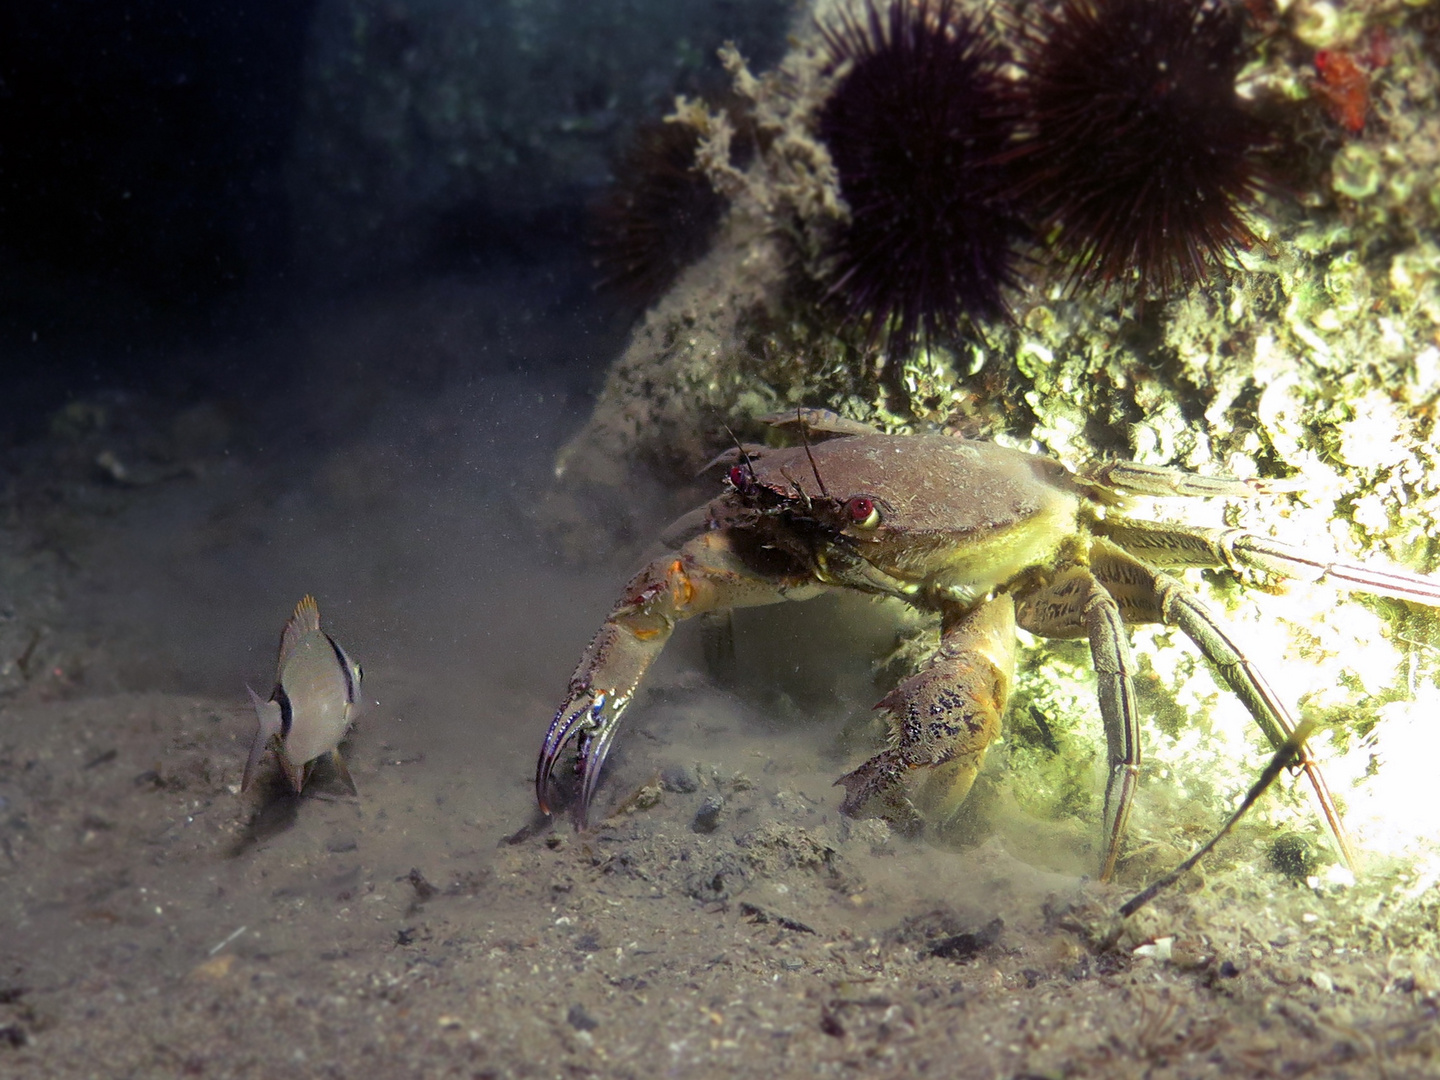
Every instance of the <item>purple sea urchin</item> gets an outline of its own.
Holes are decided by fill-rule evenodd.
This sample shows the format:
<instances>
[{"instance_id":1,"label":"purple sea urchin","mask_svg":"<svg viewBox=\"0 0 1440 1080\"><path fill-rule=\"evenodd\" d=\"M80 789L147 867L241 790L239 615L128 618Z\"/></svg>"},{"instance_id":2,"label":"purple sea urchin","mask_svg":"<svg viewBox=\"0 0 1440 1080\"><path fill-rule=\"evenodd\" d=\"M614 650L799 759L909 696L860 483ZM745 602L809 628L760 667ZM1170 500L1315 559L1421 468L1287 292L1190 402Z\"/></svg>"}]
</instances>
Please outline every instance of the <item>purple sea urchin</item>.
<instances>
[{"instance_id":1,"label":"purple sea urchin","mask_svg":"<svg viewBox=\"0 0 1440 1080\"><path fill-rule=\"evenodd\" d=\"M706 253L726 204L695 164L699 134L689 125L656 121L641 126L614 167L614 185L592 206L592 243L603 286L646 304L662 294L682 268Z\"/></svg>"},{"instance_id":2,"label":"purple sea urchin","mask_svg":"<svg viewBox=\"0 0 1440 1080\"><path fill-rule=\"evenodd\" d=\"M1027 122L1016 162L1025 174L1019 185L1049 228L1058 228L1054 246L1073 261L1072 279L1163 293L1204 278L1215 265L1255 239L1243 213L1262 187L1257 155L1271 141L1264 127L1244 111L1234 88L1242 57L1240 12L1227 0L1060 0L1057 7L1036 6L1023 25Z\"/></svg>"},{"instance_id":3,"label":"purple sea urchin","mask_svg":"<svg viewBox=\"0 0 1440 1080\"><path fill-rule=\"evenodd\" d=\"M1009 56L952 0L868 0L860 12L821 28L833 68L850 67L819 114L818 129L836 168L850 218L835 242L829 292L851 317L870 316L872 339L887 331L891 342L907 348L920 338L955 332L965 319L988 320L1006 313L1003 289L1014 284L1015 242L1024 231L1009 198L1008 167L999 163L1018 122L1014 94L1001 71Z\"/></svg>"}]
</instances>

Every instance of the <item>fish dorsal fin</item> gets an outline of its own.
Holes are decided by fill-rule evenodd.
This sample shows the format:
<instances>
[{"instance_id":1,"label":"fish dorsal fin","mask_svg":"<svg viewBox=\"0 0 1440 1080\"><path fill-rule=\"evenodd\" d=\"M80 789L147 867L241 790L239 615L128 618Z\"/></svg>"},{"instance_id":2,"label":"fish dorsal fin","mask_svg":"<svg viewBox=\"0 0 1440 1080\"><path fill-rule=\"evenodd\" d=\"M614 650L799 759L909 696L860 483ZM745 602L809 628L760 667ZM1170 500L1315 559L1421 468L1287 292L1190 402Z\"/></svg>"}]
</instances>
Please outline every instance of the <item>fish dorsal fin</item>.
<instances>
[{"instance_id":1,"label":"fish dorsal fin","mask_svg":"<svg viewBox=\"0 0 1440 1080\"><path fill-rule=\"evenodd\" d=\"M279 652L278 670L283 671L287 659L306 633L318 631L320 626L318 605L313 596L307 593L297 605L293 614L283 629Z\"/></svg>"}]
</instances>

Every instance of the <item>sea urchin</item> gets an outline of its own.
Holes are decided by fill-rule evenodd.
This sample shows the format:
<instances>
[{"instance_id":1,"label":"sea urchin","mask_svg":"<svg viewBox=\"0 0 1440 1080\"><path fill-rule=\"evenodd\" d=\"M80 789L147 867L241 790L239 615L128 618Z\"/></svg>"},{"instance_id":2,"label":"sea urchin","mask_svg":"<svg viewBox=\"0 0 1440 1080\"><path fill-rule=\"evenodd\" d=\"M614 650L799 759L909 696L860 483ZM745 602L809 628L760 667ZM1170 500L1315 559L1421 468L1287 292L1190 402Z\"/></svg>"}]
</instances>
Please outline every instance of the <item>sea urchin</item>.
<instances>
[{"instance_id":1,"label":"sea urchin","mask_svg":"<svg viewBox=\"0 0 1440 1080\"><path fill-rule=\"evenodd\" d=\"M698 259L708 249L726 205L695 162L699 133L690 125L657 121L640 125L627 149L613 167L615 183L591 208L591 241L604 287L646 304L661 295L683 268Z\"/></svg>"},{"instance_id":2,"label":"sea urchin","mask_svg":"<svg viewBox=\"0 0 1440 1080\"><path fill-rule=\"evenodd\" d=\"M1006 313L1003 289L1014 284L1014 247L1023 227L1008 198L1008 167L998 163L1016 131L1015 95L1001 69L1009 56L952 0L868 0L858 15L843 15L836 24L821 27L833 71L850 65L819 114L818 131L834 163L850 218L834 242L829 292L851 318L869 316L872 340L888 329L890 343L906 349L920 338L955 332L965 319L988 320Z\"/></svg>"},{"instance_id":3,"label":"sea urchin","mask_svg":"<svg viewBox=\"0 0 1440 1080\"><path fill-rule=\"evenodd\" d=\"M1060 0L1057 7L1035 6L1023 25L1027 121L1017 161L1025 174L1020 187L1050 229L1058 226L1055 247L1073 261L1072 279L1162 293L1207 277L1211 268L1255 239L1243 213L1262 185L1256 154L1271 141L1265 128L1244 111L1234 86L1242 60L1240 12L1227 0Z\"/></svg>"}]
</instances>

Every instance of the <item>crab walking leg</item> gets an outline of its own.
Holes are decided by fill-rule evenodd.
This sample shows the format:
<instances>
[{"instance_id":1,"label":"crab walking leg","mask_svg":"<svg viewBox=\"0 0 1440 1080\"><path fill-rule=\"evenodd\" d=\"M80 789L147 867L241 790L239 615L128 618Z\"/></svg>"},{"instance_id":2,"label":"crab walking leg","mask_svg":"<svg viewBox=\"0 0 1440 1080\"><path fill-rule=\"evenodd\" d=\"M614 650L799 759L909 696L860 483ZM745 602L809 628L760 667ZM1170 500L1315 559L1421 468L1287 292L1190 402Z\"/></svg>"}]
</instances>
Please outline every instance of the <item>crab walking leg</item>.
<instances>
[{"instance_id":1,"label":"crab walking leg","mask_svg":"<svg viewBox=\"0 0 1440 1080\"><path fill-rule=\"evenodd\" d=\"M1239 529L1221 535L1222 550L1231 553L1234 560L1278 575L1296 577L1311 581L1326 581L1348 589L1440 607L1440 580L1410 573L1327 559L1324 555Z\"/></svg>"},{"instance_id":2,"label":"crab walking leg","mask_svg":"<svg viewBox=\"0 0 1440 1080\"><path fill-rule=\"evenodd\" d=\"M1298 726L1286 705L1228 634L1219 618L1177 578L1149 567L1107 541L1099 540L1092 547L1092 567L1110 592L1118 598L1129 622L1160 622L1178 627L1215 667L1277 752L1292 739ZM1357 866L1347 833L1324 778L1307 745L1301 741L1292 763L1304 771L1347 866Z\"/></svg>"},{"instance_id":3,"label":"crab walking leg","mask_svg":"<svg viewBox=\"0 0 1440 1080\"><path fill-rule=\"evenodd\" d=\"M1277 752L1293 737L1297 727L1287 708L1261 674L1236 646L1210 611L1174 577L1158 572L1156 579L1164 622L1177 626L1200 648L1246 707ZM1292 762L1305 772L1346 865L1352 869L1358 865L1347 833L1326 782L1306 743L1301 741Z\"/></svg>"},{"instance_id":4,"label":"crab walking leg","mask_svg":"<svg viewBox=\"0 0 1440 1080\"><path fill-rule=\"evenodd\" d=\"M584 827L599 776L620 719L651 662L661 653L677 622L706 612L809 598L826 590L800 572L763 576L749 566L733 548L729 531L716 528L693 538L676 551L651 562L631 579L617 604L583 654L569 684L568 692L546 735L537 763L536 794L541 811L550 813L548 790L556 764L570 741L579 740L577 766L581 787L574 811L577 827Z\"/></svg>"},{"instance_id":5,"label":"crab walking leg","mask_svg":"<svg viewBox=\"0 0 1440 1080\"><path fill-rule=\"evenodd\" d=\"M1111 519L1096 523L1095 529L1138 557L1154 565L1167 568L1200 567L1254 568L1271 574L1314 582L1325 581L1345 588L1431 606L1440 606L1440 579L1335 559L1331 556L1243 530L1225 530L1119 519Z\"/></svg>"},{"instance_id":6,"label":"crab walking leg","mask_svg":"<svg viewBox=\"0 0 1440 1080\"><path fill-rule=\"evenodd\" d=\"M1121 603L1091 570L1077 565L1065 568L1048 584L1026 595L1019 608L1018 625L1038 635L1053 638L1088 636L1107 746L1108 770L1104 809L1105 852L1101 864L1100 879L1107 882L1113 874L1135 796L1142 757L1138 708L1133 683L1134 666Z\"/></svg>"},{"instance_id":7,"label":"crab walking leg","mask_svg":"<svg viewBox=\"0 0 1440 1080\"><path fill-rule=\"evenodd\" d=\"M1289 482L1257 479L1241 480L1206 476L1175 468L1122 461L1109 461L1082 471L1076 478L1082 483L1128 494L1162 497L1245 498L1295 489Z\"/></svg>"},{"instance_id":8,"label":"crab walking leg","mask_svg":"<svg viewBox=\"0 0 1440 1080\"><path fill-rule=\"evenodd\" d=\"M1100 881L1109 881L1113 875L1121 843L1125 835L1137 787L1142 754L1139 727L1139 714L1133 683L1134 663L1119 605L1100 583L1092 578L1093 586L1084 608L1106 740L1109 765L1104 810L1106 849L1100 872Z\"/></svg>"},{"instance_id":9,"label":"crab walking leg","mask_svg":"<svg viewBox=\"0 0 1440 1080\"><path fill-rule=\"evenodd\" d=\"M913 825L923 820L942 825L952 819L968 795L989 746L997 735L1013 681L1015 646L1015 608L1011 596L1002 594L944 621L940 647L920 671L900 684L875 706L889 711L890 746L835 782L847 789L840 812L854 816L873 798ZM908 803L903 793L906 774L923 766L927 771Z\"/></svg>"}]
</instances>

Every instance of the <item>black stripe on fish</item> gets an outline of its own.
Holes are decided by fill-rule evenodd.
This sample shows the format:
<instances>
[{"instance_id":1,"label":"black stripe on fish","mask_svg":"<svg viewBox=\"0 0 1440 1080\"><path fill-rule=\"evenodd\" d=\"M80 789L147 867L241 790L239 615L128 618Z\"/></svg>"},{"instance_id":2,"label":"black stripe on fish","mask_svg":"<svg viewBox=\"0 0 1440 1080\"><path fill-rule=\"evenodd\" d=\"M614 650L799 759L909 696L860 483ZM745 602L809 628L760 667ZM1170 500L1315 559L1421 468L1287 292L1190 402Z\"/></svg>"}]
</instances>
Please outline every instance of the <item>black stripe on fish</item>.
<instances>
[{"instance_id":1,"label":"black stripe on fish","mask_svg":"<svg viewBox=\"0 0 1440 1080\"><path fill-rule=\"evenodd\" d=\"M347 703L354 704L356 700L357 689L354 678L352 667L344 651L335 640L327 633L321 631L330 645L343 673L345 681Z\"/></svg>"},{"instance_id":2,"label":"black stripe on fish","mask_svg":"<svg viewBox=\"0 0 1440 1080\"><path fill-rule=\"evenodd\" d=\"M281 684L277 684L270 699L279 705L281 712L281 735L282 739L289 735L293 722L293 707L287 692Z\"/></svg>"}]
</instances>

